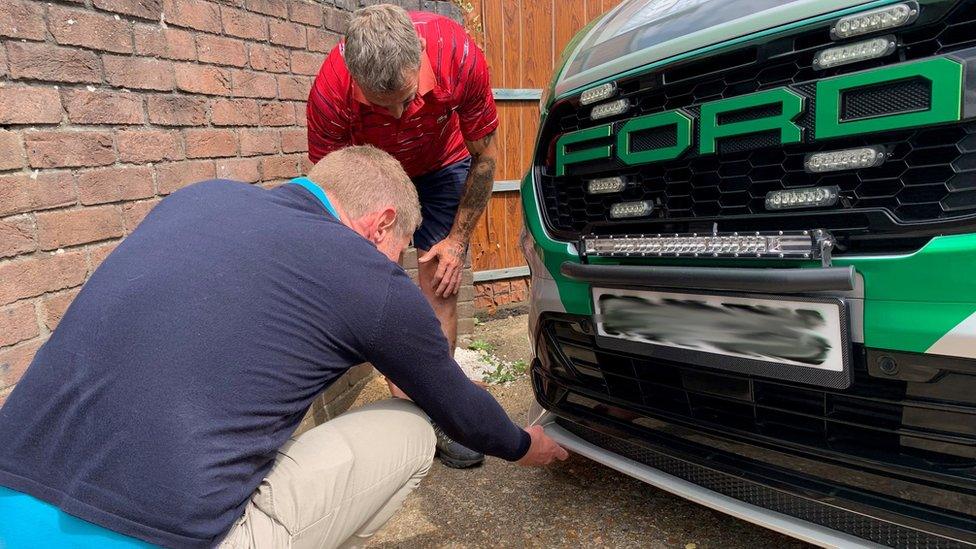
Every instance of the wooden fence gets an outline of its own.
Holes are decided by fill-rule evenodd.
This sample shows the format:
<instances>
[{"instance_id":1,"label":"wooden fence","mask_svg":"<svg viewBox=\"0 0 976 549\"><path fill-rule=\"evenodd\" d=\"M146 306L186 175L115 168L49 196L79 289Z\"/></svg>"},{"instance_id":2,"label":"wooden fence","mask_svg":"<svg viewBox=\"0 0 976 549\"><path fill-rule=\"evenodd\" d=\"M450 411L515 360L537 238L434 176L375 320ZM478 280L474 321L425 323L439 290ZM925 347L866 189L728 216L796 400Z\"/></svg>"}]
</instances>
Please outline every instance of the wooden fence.
<instances>
[{"instance_id":1,"label":"wooden fence","mask_svg":"<svg viewBox=\"0 0 976 549\"><path fill-rule=\"evenodd\" d=\"M498 142L502 152L496 175L495 191L487 209L472 239L472 261L476 282L527 275L527 270L517 242L523 223L517 183L529 168L539 121L539 97L551 78L554 66L566 44L590 20L619 4L620 0L471 0L473 11L469 16L473 33L487 56L500 117Z\"/></svg>"}]
</instances>

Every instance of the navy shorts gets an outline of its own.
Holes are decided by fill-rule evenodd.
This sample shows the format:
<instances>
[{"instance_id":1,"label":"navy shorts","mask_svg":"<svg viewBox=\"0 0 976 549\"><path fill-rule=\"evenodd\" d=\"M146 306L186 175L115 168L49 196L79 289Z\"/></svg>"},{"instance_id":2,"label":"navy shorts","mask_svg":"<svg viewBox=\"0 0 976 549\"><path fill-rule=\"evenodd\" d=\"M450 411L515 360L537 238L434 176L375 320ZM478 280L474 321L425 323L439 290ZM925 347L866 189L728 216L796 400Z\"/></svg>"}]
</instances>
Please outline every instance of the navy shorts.
<instances>
[{"instance_id":1,"label":"navy shorts","mask_svg":"<svg viewBox=\"0 0 976 549\"><path fill-rule=\"evenodd\" d=\"M422 219L421 225L413 235L413 245L419 250L428 250L435 244L446 238L452 229L471 165L471 157L430 173L415 177L413 181L417 189L421 209Z\"/></svg>"}]
</instances>

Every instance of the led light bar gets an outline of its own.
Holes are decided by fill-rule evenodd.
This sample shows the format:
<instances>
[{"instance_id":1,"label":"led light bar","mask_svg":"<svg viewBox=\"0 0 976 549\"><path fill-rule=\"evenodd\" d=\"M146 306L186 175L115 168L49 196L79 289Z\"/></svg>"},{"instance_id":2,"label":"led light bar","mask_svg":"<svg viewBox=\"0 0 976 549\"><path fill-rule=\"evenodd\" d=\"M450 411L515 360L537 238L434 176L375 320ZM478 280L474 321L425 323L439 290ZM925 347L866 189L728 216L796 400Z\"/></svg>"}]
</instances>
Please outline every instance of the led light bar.
<instances>
[{"instance_id":1,"label":"led light bar","mask_svg":"<svg viewBox=\"0 0 976 549\"><path fill-rule=\"evenodd\" d=\"M649 201L636 201L634 202L624 202L613 204L610 210L610 217L616 219L644 217L650 214L653 210L653 204Z\"/></svg>"},{"instance_id":2,"label":"led light bar","mask_svg":"<svg viewBox=\"0 0 976 549\"><path fill-rule=\"evenodd\" d=\"M603 100L613 96L617 92L616 82L610 82L582 92L580 99L581 105L589 105Z\"/></svg>"},{"instance_id":3,"label":"led light bar","mask_svg":"<svg viewBox=\"0 0 976 549\"><path fill-rule=\"evenodd\" d=\"M596 120L617 115L627 111L630 105L629 100L625 98L594 106L591 112L591 119Z\"/></svg>"},{"instance_id":4,"label":"led light bar","mask_svg":"<svg viewBox=\"0 0 976 549\"><path fill-rule=\"evenodd\" d=\"M883 57L888 55L896 50L896 41L894 36L880 37L823 50L816 54L813 61L813 68L820 70L844 65L861 61Z\"/></svg>"},{"instance_id":5,"label":"led light bar","mask_svg":"<svg viewBox=\"0 0 976 549\"><path fill-rule=\"evenodd\" d=\"M831 35L833 39L845 39L903 26L913 21L918 15L917 5L913 2L904 2L844 17L838 20L836 24L831 28Z\"/></svg>"},{"instance_id":6,"label":"led light bar","mask_svg":"<svg viewBox=\"0 0 976 549\"><path fill-rule=\"evenodd\" d=\"M742 233L720 233L705 235L698 234L599 236L593 235L584 237L582 248L587 256L628 257L724 257L814 259L820 258L822 249L828 249L832 239L829 234L821 230L808 231L793 231Z\"/></svg>"},{"instance_id":7,"label":"led light bar","mask_svg":"<svg viewBox=\"0 0 976 549\"><path fill-rule=\"evenodd\" d=\"M805 158L804 163L805 168L808 172L819 173L875 167L883 164L887 156L886 152L882 147L872 146L833 151L828 151L808 154Z\"/></svg>"},{"instance_id":8,"label":"led light bar","mask_svg":"<svg viewBox=\"0 0 976 549\"><path fill-rule=\"evenodd\" d=\"M587 185L587 192L590 194L606 194L619 192L626 188L627 182L621 177L609 177L590 180Z\"/></svg>"},{"instance_id":9,"label":"led light bar","mask_svg":"<svg viewBox=\"0 0 976 549\"><path fill-rule=\"evenodd\" d=\"M839 186L825 186L817 187L771 191L766 195L765 204L767 210L780 210L815 207L824 207L836 205L839 197Z\"/></svg>"}]
</instances>

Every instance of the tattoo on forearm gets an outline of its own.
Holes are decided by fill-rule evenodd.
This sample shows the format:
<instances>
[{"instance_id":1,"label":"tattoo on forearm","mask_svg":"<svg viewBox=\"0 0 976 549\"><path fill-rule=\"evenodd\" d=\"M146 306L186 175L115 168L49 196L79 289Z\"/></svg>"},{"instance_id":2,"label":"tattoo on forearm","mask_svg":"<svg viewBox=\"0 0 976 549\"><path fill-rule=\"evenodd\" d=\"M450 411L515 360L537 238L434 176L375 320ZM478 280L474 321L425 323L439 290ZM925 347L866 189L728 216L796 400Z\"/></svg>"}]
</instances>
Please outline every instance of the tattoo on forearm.
<instances>
[{"instance_id":1,"label":"tattoo on forearm","mask_svg":"<svg viewBox=\"0 0 976 549\"><path fill-rule=\"evenodd\" d=\"M473 155L473 164L469 174L466 189L461 199L453 231L467 241L472 233L491 196L494 180L496 161L494 157L479 154ZM482 150L486 149L495 136L494 132L481 140Z\"/></svg>"}]
</instances>

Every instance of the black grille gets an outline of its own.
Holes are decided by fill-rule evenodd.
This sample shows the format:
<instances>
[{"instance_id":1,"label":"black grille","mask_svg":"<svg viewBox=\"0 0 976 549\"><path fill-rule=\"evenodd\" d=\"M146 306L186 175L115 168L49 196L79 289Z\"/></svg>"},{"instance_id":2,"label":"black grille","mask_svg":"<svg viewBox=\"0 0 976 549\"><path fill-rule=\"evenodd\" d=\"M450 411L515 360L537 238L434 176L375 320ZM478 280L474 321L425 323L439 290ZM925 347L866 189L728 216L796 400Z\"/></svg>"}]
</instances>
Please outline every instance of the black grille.
<instances>
[{"instance_id":1,"label":"black grille","mask_svg":"<svg viewBox=\"0 0 976 549\"><path fill-rule=\"evenodd\" d=\"M719 142L719 154L701 157L690 155L671 162L630 167L615 159L570 165L568 176L554 177L544 166L549 146L540 147L537 170L546 221L555 236L573 240L583 232L636 232L635 225L610 220L608 214L611 203L623 200L650 200L657 206L652 218L645 223L659 228L655 232L670 232L663 223L752 218L751 230L783 229L778 217L769 215L764 204L765 194L773 190L820 185L838 185L842 192L840 208L854 219L866 212L883 211L896 229L905 224L958 221L976 217L976 121L952 126L878 134L865 138L835 139L826 144L809 142L791 146L781 147L775 134L758 134ZM701 103L787 85L813 102L813 81L833 75L951 52L976 45L976 0L963 0L946 13L937 13L938 7L926 6L922 18L913 27L898 34L898 52L886 58L823 71L812 70L814 52L832 44L827 25L756 46L619 81L620 94L630 98L639 114L682 108L695 115ZM930 98L927 82L908 80L881 90L868 89L844 95L843 116L855 119L879 114L926 109ZM802 160L808 152L869 144L885 144L892 156L879 168L829 174L806 174ZM597 125L588 119L589 110L570 99L554 105L541 134L542 143L549 145L558 134ZM619 195L592 196L585 193L585 180L591 176L623 174L638 182ZM669 132L660 130L637 136L632 149L639 150L668 145ZM742 120L766 114L754 108L728 115ZM813 127L811 104L800 123L807 128ZM842 226L834 229L843 242L838 253L844 253L843 237L847 234ZM851 227L850 235L864 230L863 226ZM886 246L885 240L875 239L873 245ZM818 212L799 212L795 215L814 215Z\"/></svg>"},{"instance_id":2,"label":"black grille","mask_svg":"<svg viewBox=\"0 0 976 549\"><path fill-rule=\"evenodd\" d=\"M548 349L547 361L554 374L568 387L585 394L663 418L727 432L737 431L748 437L758 436L781 443L839 453L941 475L952 475L976 491L976 367L969 363L955 370L917 370L930 376L923 382L883 377L864 352L852 352L853 386L842 391L693 367L675 362L599 349L590 328L567 320L548 319L543 332ZM905 367L912 359L908 357L896 361Z\"/></svg>"},{"instance_id":3,"label":"black grille","mask_svg":"<svg viewBox=\"0 0 976 549\"><path fill-rule=\"evenodd\" d=\"M781 513L891 547L908 548L947 549L965 546L959 542L869 517L781 491L728 474L675 458L667 455L591 429L577 423L561 418L556 421L562 426L579 437L638 462L719 493L750 504Z\"/></svg>"}]
</instances>

